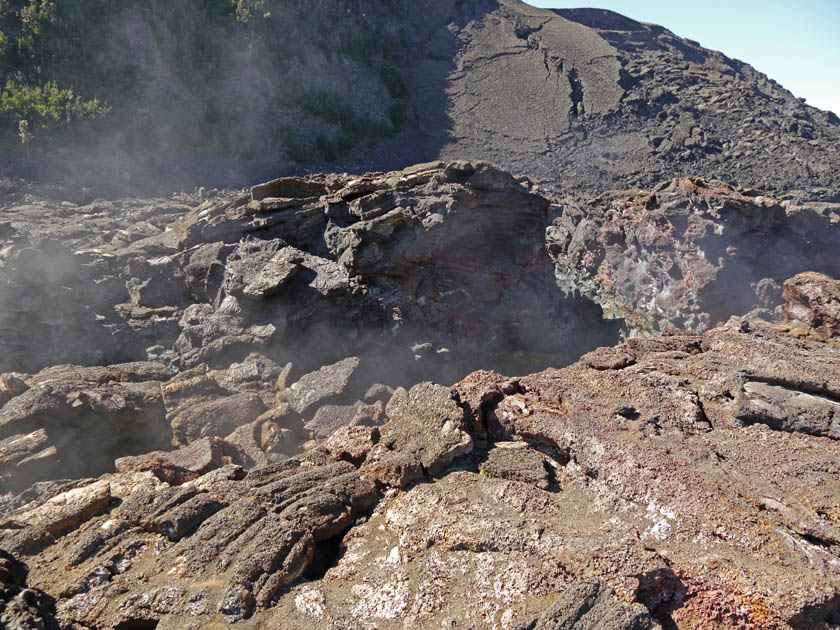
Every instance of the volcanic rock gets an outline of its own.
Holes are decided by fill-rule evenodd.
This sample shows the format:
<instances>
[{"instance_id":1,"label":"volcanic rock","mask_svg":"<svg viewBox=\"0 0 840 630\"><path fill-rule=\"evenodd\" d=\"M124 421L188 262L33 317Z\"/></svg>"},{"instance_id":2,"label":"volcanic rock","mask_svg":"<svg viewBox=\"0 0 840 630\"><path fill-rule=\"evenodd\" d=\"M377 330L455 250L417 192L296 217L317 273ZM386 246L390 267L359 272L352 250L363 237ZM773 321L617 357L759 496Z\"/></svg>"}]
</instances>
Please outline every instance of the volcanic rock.
<instances>
[{"instance_id":1,"label":"volcanic rock","mask_svg":"<svg viewBox=\"0 0 840 630\"><path fill-rule=\"evenodd\" d=\"M5 481L15 478L36 479L48 479L58 475L53 472L58 466L58 452L55 446L50 443L49 437L45 429L42 428L25 435L12 435L0 441L0 473Z\"/></svg>"},{"instance_id":2,"label":"volcanic rock","mask_svg":"<svg viewBox=\"0 0 840 630\"><path fill-rule=\"evenodd\" d=\"M0 410L0 435L3 439L1 477L4 484L19 490L35 480L66 477L80 477L109 470L114 456L166 446L172 437L165 420L161 383L172 376L165 366L152 363L132 363L99 367L58 366L46 369L27 379L27 389L7 402Z\"/></svg>"},{"instance_id":3,"label":"volcanic rock","mask_svg":"<svg viewBox=\"0 0 840 630\"><path fill-rule=\"evenodd\" d=\"M290 407L297 413L303 413L311 407L328 399L346 395L348 384L359 366L359 357L351 357L331 365L325 366L316 372L305 375L285 391Z\"/></svg>"},{"instance_id":4,"label":"volcanic rock","mask_svg":"<svg viewBox=\"0 0 840 630\"><path fill-rule=\"evenodd\" d=\"M593 367L590 360L512 380L486 371L470 375L453 389L424 383L395 393L383 427L345 427L331 437L325 447L248 472L228 465L171 489L145 472L120 473L15 507L0 529L0 544L27 559L30 585L56 598L56 616L63 623L112 626L121 623L204 624L228 618L249 629L281 620L290 629L323 622L334 628L408 620L427 628L449 621L481 626L488 617L511 627L692 627L713 622L719 628L768 627L829 628L840 583L837 579L839 442L833 433L813 431L840 395L838 352L823 340L799 336L786 326L736 320L700 336L677 331L658 339L634 339L612 351L633 360ZM493 417L508 428L507 442L494 442ZM779 425L794 403L800 421ZM51 503L74 506L65 518ZM323 557L340 540L341 554ZM765 385L789 397L766 395ZM121 500L107 503L103 488ZM74 493L92 500L68 501Z\"/></svg>"},{"instance_id":5,"label":"volcanic rock","mask_svg":"<svg viewBox=\"0 0 840 630\"><path fill-rule=\"evenodd\" d=\"M840 122L836 114L812 108L759 70L658 26L602 9L541 9L516 0L494 0L466 3L442 0L429 5L406 5L408 52L404 70L412 121L408 130L382 147L405 161L452 160L466 155L493 162L543 185L603 190L653 186L676 173L726 181L742 186L777 191L812 189L812 195L837 202Z\"/></svg>"},{"instance_id":6,"label":"volcanic rock","mask_svg":"<svg viewBox=\"0 0 840 630\"><path fill-rule=\"evenodd\" d=\"M4 523L5 528L13 527L21 529L25 526L42 530L53 536L58 536L76 528L82 523L90 519L104 510L112 500L109 484L105 481L98 481L92 484L70 490L51 498L38 507L20 512L9 522Z\"/></svg>"},{"instance_id":7,"label":"volcanic rock","mask_svg":"<svg viewBox=\"0 0 840 630\"><path fill-rule=\"evenodd\" d=\"M10 554L0 549L0 624L11 630L27 630L31 628L56 628L60 626L54 617L54 600L44 593L27 587L26 582L28 571L27 567Z\"/></svg>"},{"instance_id":8,"label":"volcanic rock","mask_svg":"<svg viewBox=\"0 0 840 630\"><path fill-rule=\"evenodd\" d=\"M325 405L319 408L312 419L303 426L310 432L314 438L327 438L340 428L352 425L365 425L370 426L381 424L384 413L383 405L380 401L375 405L366 405L360 401L352 405Z\"/></svg>"},{"instance_id":9,"label":"volcanic rock","mask_svg":"<svg viewBox=\"0 0 840 630\"><path fill-rule=\"evenodd\" d=\"M805 322L818 333L830 338L840 336L840 281L828 277L823 274L807 272L796 275L785 282L783 288L783 295L785 302L783 310L785 318L789 320Z\"/></svg>"},{"instance_id":10,"label":"volcanic rock","mask_svg":"<svg viewBox=\"0 0 840 630\"><path fill-rule=\"evenodd\" d=\"M335 459L348 461L358 466L364 461L368 454L378 442L380 438L380 432L377 427L355 426L345 426L333 433L327 441L324 446Z\"/></svg>"},{"instance_id":11,"label":"volcanic rock","mask_svg":"<svg viewBox=\"0 0 840 630\"><path fill-rule=\"evenodd\" d=\"M181 332L174 346L181 368L189 368L208 362L217 367L228 365L233 361L240 360L270 340L277 330L273 324L257 325L249 325L243 317L241 307L235 298L227 296L216 310L210 304L193 304L187 308L178 324Z\"/></svg>"},{"instance_id":12,"label":"volcanic rock","mask_svg":"<svg viewBox=\"0 0 840 630\"><path fill-rule=\"evenodd\" d=\"M489 361L491 366L532 370L578 357L580 344L587 350L616 341L617 326L600 322L601 311L589 301L551 290L554 269L543 247L549 200L531 192L508 173L485 162L425 163L394 172L358 175L310 175L286 191L305 190L307 196L278 198L226 193L204 202L188 198L168 204L127 200L57 214L48 222L40 209L21 209L1 263L9 280L7 302L21 307L7 323L9 353L0 369L32 372L60 363L98 364L151 359L184 371L204 363L221 371L257 352L282 365L293 358L300 373L310 372L350 356L369 357L370 384L410 385L430 376L452 381ZM68 303L57 310L68 323L50 322L48 331L36 325L55 305L56 295L66 295ZM40 274L44 295L32 291L33 268ZM82 212L92 218L67 238L68 227L77 224ZM146 221L144 232L124 234L134 221ZM96 231L109 220L116 231ZM53 240L35 240L37 234L55 235Z\"/></svg>"},{"instance_id":13,"label":"volcanic rock","mask_svg":"<svg viewBox=\"0 0 840 630\"><path fill-rule=\"evenodd\" d=\"M159 451L136 456L131 456L118 459L115 463L116 472L125 472L151 470L159 477L166 476L164 480L173 485L179 485L185 481L194 479L204 473L221 466L223 462L223 442L219 438L206 437L192 441L189 445L177 450L169 452Z\"/></svg>"},{"instance_id":14,"label":"volcanic rock","mask_svg":"<svg viewBox=\"0 0 840 630\"><path fill-rule=\"evenodd\" d=\"M528 483L544 490L550 490L554 475L554 467L559 465L548 457L529 447L527 443L520 441L515 442L496 442L489 452L485 461L480 464L479 473L491 477L509 479Z\"/></svg>"},{"instance_id":15,"label":"volcanic rock","mask_svg":"<svg viewBox=\"0 0 840 630\"><path fill-rule=\"evenodd\" d=\"M203 437L222 436L227 435L239 426L246 424L254 420L265 411L265 406L261 398L255 394L246 392L213 401L192 405L178 413L171 422L173 441L176 445L185 445Z\"/></svg>"},{"instance_id":16,"label":"volcanic rock","mask_svg":"<svg viewBox=\"0 0 840 630\"><path fill-rule=\"evenodd\" d=\"M76 290L100 282L119 291L79 292L82 313L98 313L88 334L107 333L108 357L161 359L103 366L39 365L65 353L42 348L25 362L10 356L0 382L0 471L3 481L0 547L31 568L25 583L38 594L33 608L69 627L196 627L236 620L242 627L442 627L615 627L828 628L836 615L840 420L837 343L820 328L831 324L833 280L810 272L785 284L790 303L815 330L757 319L776 317L785 279L804 270L836 275L837 210L828 205L786 203L714 182L683 177L649 190L549 200L491 163L458 161L363 175L312 175L164 213L141 233L97 239L81 232L67 242L67 274L44 280ZM17 236L2 260L37 260L28 237ZM629 333L663 333L615 345L620 327ZM4 269L13 286L26 285L17 263ZM531 375L509 378L500 372L519 366ZM600 323L603 312L622 321ZM35 334L16 324L14 335Z\"/></svg>"},{"instance_id":17,"label":"volcanic rock","mask_svg":"<svg viewBox=\"0 0 840 630\"><path fill-rule=\"evenodd\" d=\"M552 606L532 622L523 622L513 627L517 630L541 630L599 628L605 630L648 630L657 629L661 627L650 615L649 611L641 603L629 606L618 599L615 594L597 583L580 582L570 586Z\"/></svg>"},{"instance_id":18,"label":"volcanic rock","mask_svg":"<svg viewBox=\"0 0 840 630\"><path fill-rule=\"evenodd\" d=\"M451 390L431 383L420 383L408 391L398 388L385 409L389 421L379 429L380 438L370 453L362 470L388 485L403 487L421 478L423 474L438 475L455 459L471 452L473 445L472 439L466 430L464 411L456 403Z\"/></svg>"},{"instance_id":19,"label":"volcanic rock","mask_svg":"<svg viewBox=\"0 0 840 630\"><path fill-rule=\"evenodd\" d=\"M581 292L599 304L609 318L623 318L631 332L642 334L675 326L700 332L725 321L733 314L742 315L759 308L771 313L780 302L782 283L802 271L818 271L840 277L840 261L829 253L840 247L837 209L792 205L717 182L686 177L662 183L652 190L609 193L592 200L563 202L546 234L548 250L554 260L557 283L567 293Z\"/></svg>"}]
</instances>

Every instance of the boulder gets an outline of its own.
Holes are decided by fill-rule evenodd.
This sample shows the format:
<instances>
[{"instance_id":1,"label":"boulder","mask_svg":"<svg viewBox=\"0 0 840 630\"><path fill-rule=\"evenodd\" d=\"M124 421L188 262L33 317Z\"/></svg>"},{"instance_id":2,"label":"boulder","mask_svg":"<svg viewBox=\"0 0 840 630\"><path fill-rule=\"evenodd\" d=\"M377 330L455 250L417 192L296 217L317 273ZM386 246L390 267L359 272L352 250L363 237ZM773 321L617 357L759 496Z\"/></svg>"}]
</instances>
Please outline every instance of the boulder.
<instances>
[{"instance_id":1,"label":"boulder","mask_svg":"<svg viewBox=\"0 0 840 630\"><path fill-rule=\"evenodd\" d=\"M261 398L255 394L246 392L224 398L192 405L183 409L173 416L171 420L173 443L180 446L185 446L200 438L217 436L224 437L240 426L253 422L266 408Z\"/></svg>"},{"instance_id":2,"label":"boulder","mask_svg":"<svg viewBox=\"0 0 840 630\"><path fill-rule=\"evenodd\" d=\"M418 480L425 474L438 475L456 458L470 453L473 447L473 440L468 432L464 411L457 403L456 393L451 389L430 383L422 383L414 386L410 391L398 388L386 409L387 423L379 429L380 439L369 455L363 467L364 471L386 484L401 487Z\"/></svg>"},{"instance_id":3,"label":"boulder","mask_svg":"<svg viewBox=\"0 0 840 630\"><path fill-rule=\"evenodd\" d=\"M236 464L241 466L245 469L253 469L285 458L281 453L293 453L297 451L300 440L294 440L288 430L284 431L278 424L258 419L253 422L239 427L226 437L224 441L229 458Z\"/></svg>"},{"instance_id":4,"label":"boulder","mask_svg":"<svg viewBox=\"0 0 840 630\"><path fill-rule=\"evenodd\" d=\"M361 400L351 405L327 405L321 406L310 421L303 426L315 440L327 438L339 429L348 426L376 426L384 423L384 406L381 401L374 404L365 404Z\"/></svg>"},{"instance_id":5,"label":"boulder","mask_svg":"<svg viewBox=\"0 0 840 630\"><path fill-rule=\"evenodd\" d=\"M25 630L31 628L47 628L58 627L58 622L54 616L54 599L45 593L35 589L28 588L26 582L28 571L26 565L7 552L0 549L0 624L11 630Z\"/></svg>"},{"instance_id":6,"label":"boulder","mask_svg":"<svg viewBox=\"0 0 840 630\"><path fill-rule=\"evenodd\" d=\"M25 435L13 435L0 441L0 482L3 488L13 480L25 478L38 480L51 478L54 474L53 470L59 467L58 451L50 441L46 430L42 428Z\"/></svg>"},{"instance_id":7,"label":"boulder","mask_svg":"<svg viewBox=\"0 0 840 630\"><path fill-rule=\"evenodd\" d=\"M303 376L286 390L286 399L293 411L300 414L304 413L316 404L321 404L330 399L334 399L349 395L354 376L359 368L360 362L359 357L350 357L333 364L325 366L315 372L310 373Z\"/></svg>"},{"instance_id":8,"label":"boulder","mask_svg":"<svg viewBox=\"0 0 840 630\"><path fill-rule=\"evenodd\" d=\"M304 425L305 429L310 432L311 436L316 439L328 438L340 428L351 425L351 424L358 413L359 403L349 405L324 405L319 408L312 419Z\"/></svg>"},{"instance_id":9,"label":"boulder","mask_svg":"<svg viewBox=\"0 0 840 630\"><path fill-rule=\"evenodd\" d=\"M186 308L179 323L181 332L174 346L180 366L186 369L205 363L218 367L227 366L236 361L241 361L250 354L268 343L278 330L274 324L249 324L243 315L241 307L234 297L228 295L215 310L210 304L193 304Z\"/></svg>"},{"instance_id":10,"label":"boulder","mask_svg":"<svg viewBox=\"0 0 840 630\"><path fill-rule=\"evenodd\" d=\"M168 452L158 451L135 456L123 457L115 461L115 468L117 472L144 471L150 470L160 479L174 485L179 485L223 465L223 441L216 437L205 437L196 440L180 449Z\"/></svg>"},{"instance_id":11,"label":"boulder","mask_svg":"<svg viewBox=\"0 0 840 630\"><path fill-rule=\"evenodd\" d=\"M783 311L785 318L790 321L798 321L806 323L818 333L828 338L840 336L840 282L822 274L811 272L804 272L785 281L783 289L784 304Z\"/></svg>"},{"instance_id":12,"label":"boulder","mask_svg":"<svg viewBox=\"0 0 840 630\"><path fill-rule=\"evenodd\" d=\"M493 447L488 453L486 460L479 465L479 473L489 477L514 480L532 484L540 489L547 490L551 489L554 483L555 467L559 468L559 464L532 448L524 441L517 442L496 442Z\"/></svg>"},{"instance_id":13,"label":"boulder","mask_svg":"<svg viewBox=\"0 0 840 630\"><path fill-rule=\"evenodd\" d=\"M58 537L76 528L94 516L105 510L112 500L109 484L105 480L96 482L66 491L51 498L38 507L17 512L7 521L3 523L3 528L8 529L12 526L19 528L25 526L44 531L54 537Z\"/></svg>"},{"instance_id":14,"label":"boulder","mask_svg":"<svg viewBox=\"0 0 840 630\"><path fill-rule=\"evenodd\" d=\"M325 443L325 447L335 459L348 461L358 466L362 464L369 453L379 441L380 433L378 427L346 426L335 431Z\"/></svg>"}]
</instances>

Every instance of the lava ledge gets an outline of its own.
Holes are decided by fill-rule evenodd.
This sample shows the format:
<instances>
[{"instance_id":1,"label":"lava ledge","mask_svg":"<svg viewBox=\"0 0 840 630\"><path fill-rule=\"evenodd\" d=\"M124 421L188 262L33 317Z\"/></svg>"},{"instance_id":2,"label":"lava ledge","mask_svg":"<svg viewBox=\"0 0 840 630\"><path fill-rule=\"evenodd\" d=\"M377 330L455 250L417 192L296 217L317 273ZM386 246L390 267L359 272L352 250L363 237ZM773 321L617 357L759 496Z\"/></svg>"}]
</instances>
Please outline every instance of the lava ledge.
<instances>
[{"instance_id":1,"label":"lava ledge","mask_svg":"<svg viewBox=\"0 0 840 630\"><path fill-rule=\"evenodd\" d=\"M828 629L837 623L840 549L840 358L838 342L794 325L736 320L698 336L684 331L598 349L571 366L513 379L480 370L450 388L426 383L393 393L382 426L345 426L328 439L312 440L300 456L249 470L229 464L187 479L163 480L149 470L118 472L53 488L13 508L0 524L0 546L29 568L26 587L55 599L53 616L66 626L196 628L227 619L246 629L281 623L286 627L438 628L443 624L501 628L596 627L630 629L677 627Z\"/></svg>"}]
</instances>

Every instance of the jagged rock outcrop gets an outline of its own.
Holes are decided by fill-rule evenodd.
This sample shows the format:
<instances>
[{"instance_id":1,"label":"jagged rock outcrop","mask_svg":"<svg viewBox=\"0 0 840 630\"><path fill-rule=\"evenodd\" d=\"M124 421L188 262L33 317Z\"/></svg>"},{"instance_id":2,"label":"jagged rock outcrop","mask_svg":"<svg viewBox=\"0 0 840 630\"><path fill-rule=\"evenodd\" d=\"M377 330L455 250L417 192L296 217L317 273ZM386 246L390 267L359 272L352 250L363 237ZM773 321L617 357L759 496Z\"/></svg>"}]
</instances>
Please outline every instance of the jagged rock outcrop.
<instances>
[{"instance_id":1,"label":"jagged rock outcrop","mask_svg":"<svg viewBox=\"0 0 840 630\"><path fill-rule=\"evenodd\" d=\"M172 376L164 365L149 363L132 363L98 367L59 366L48 368L25 380L25 390L10 399L0 411L0 487L20 490L34 481L82 477L109 469L115 457L168 447L172 439L166 423L161 384Z\"/></svg>"},{"instance_id":2,"label":"jagged rock outcrop","mask_svg":"<svg viewBox=\"0 0 840 630\"><path fill-rule=\"evenodd\" d=\"M676 326L700 332L732 315L758 310L770 319L778 315L782 282L806 269L837 275L837 209L831 205L784 203L715 182L686 178L669 181L653 190L606 194L594 200L569 197L552 203L492 164L461 161L418 165L399 172L283 178L254 187L248 195L229 193L203 203L185 198L144 208L131 200L65 210L50 222L41 206L20 207L10 243L4 251L6 287L26 295L4 333L9 338L0 392L0 475L8 489L20 490L33 482L101 475L119 458L151 455L121 462L122 470L151 470L161 479L186 479L226 462L253 468L294 454L306 439L327 440L340 428L382 426L394 386L410 387L424 378L450 383L477 367L516 373L566 363L594 347L616 341L620 324L628 333L649 333ZM823 296L811 295L809 322L831 336L831 280L820 280ZM372 438L370 432L348 429L344 448L352 462ZM586 360L607 368L630 365L624 350ZM54 290L70 299L68 311L49 321ZM416 475L418 458L392 474L407 481ZM167 453L209 439L201 455ZM832 418L809 424L812 434L831 434ZM376 452L388 451L389 429L382 427ZM757 384L750 391L756 401L776 394ZM68 224L91 214L91 232ZM794 287L817 286L794 279L784 285L790 298ZM56 366L68 360L110 367ZM784 408L790 411L811 404L800 398ZM798 289L797 310L804 308L805 289ZM52 322L44 344L42 321ZM108 222L120 229L97 233ZM604 324L601 311L619 321ZM127 227L146 218L143 230ZM776 424L798 423L774 416Z\"/></svg>"},{"instance_id":3,"label":"jagged rock outcrop","mask_svg":"<svg viewBox=\"0 0 840 630\"><path fill-rule=\"evenodd\" d=\"M0 371L36 372L45 367L65 363L92 365L124 362L126 357L146 358L144 349L156 341L177 335L177 300L162 308L139 307L131 303L127 284L140 273L154 274L161 267L153 254L140 262L141 271L133 273L128 269L124 277L112 267L113 257L99 250L101 246L118 247L158 232L193 206L192 200L181 196L157 200L128 199L109 201L78 195L70 202L29 195L17 201L3 201L1 228L6 245L0 255L0 299L4 307L0 317L0 340L4 349Z\"/></svg>"},{"instance_id":4,"label":"jagged rock outcrop","mask_svg":"<svg viewBox=\"0 0 840 630\"><path fill-rule=\"evenodd\" d=\"M659 332L671 325L702 332L734 315L762 309L772 317L781 305L782 285L791 277L804 271L817 271L840 278L840 260L831 253L840 248L840 206L814 204L797 205L713 181L680 177L651 189L609 193L590 200L571 199L560 203L556 217L546 233L548 251L555 262L558 285L569 293L579 292L601 305L607 317L624 319L629 330L640 334Z\"/></svg>"},{"instance_id":5,"label":"jagged rock outcrop","mask_svg":"<svg viewBox=\"0 0 840 630\"><path fill-rule=\"evenodd\" d=\"M701 335L680 332L596 350L572 366L512 379L487 371L473 373L453 388L424 384L394 393L383 427L347 427L330 440L313 442L303 454L247 472L231 464L186 480L162 481L149 471L125 471L58 487L17 503L0 524L0 543L11 563L28 564L27 582L61 626L194 628L228 620L245 629L280 623L285 627L437 627L455 622L469 627L645 629L679 627L827 629L838 621L839 433L811 431L815 423L840 408L840 361L835 343L793 327L737 320ZM781 425L771 419L804 396L811 402L798 416L815 422ZM775 396L756 399L757 386L774 388Z\"/></svg>"},{"instance_id":6,"label":"jagged rock outcrop","mask_svg":"<svg viewBox=\"0 0 840 630\"><path fill-rule=\"evenodd\" d=\"M368 384L349 389L346 382L313 382L312 375L304 375L299 381L277 392L279 382L285 372L267 358L253 352L246 360L220 372L203 364L175 375L163 364L146 362L96 367L58 366L46 369L33 376L22 375L17 391L0 410L0 492L18 492L37 482L95 476L115 469L119 472L152 472L157 478L171 483L188 481L229 463L251 468L283 460L296 453L310 432L304 426L339 395L360 396ZM309 391L309 413L296 412L286 401L286 391ZM360 406L376 416L376 406Z\"/></svg>"},{"instance_id":7,"label":"jagged rock outcrop","mask_svg":"<svg viewBox=\"0 0 840 630\"><path fill-rule=\"evenodd\" d=\"M4 252L7 302L14 305L3 325L7 351L0 368L32 373L59 363L102 364L152 359L183 370L204 363L221 370L257 351L309 371L350 356L387 356L385 372L393 380L396 364L406 386L435 372L440 381L454 380L473 368L488 367L516 373L572 360L588 349L615 341L618 325L600 323L602 307L609 317L623 319L629 331L657 331L673 325L702 331L736 313L778 307L782 282L800 272L813 271L840 276L832 251L837 247L836 205L785 202L715 182L686 178L668 181L651 190L607 194L595 199L566 196L551 203L494 166L479 162L428 163L386 174L312 176L277 180L246 195L227 194L203 203L185 198L142 209L133 201L68 208L50 221L44 217L48 206L16 206L17 221L9 223L10 245ZM80 217L91 214L90 230L77 227L64 242L57 241ZM44 305L54 293L67 297L54 318ZM132 232L128 226L147 217L145 229ZM108 222L120 229L99 233ZM386 380L371 373L370 384ZM552 289L556 281L567 295Z\"/></svg>"},{"instance_id":8,"label":"jagged rock outcrop","mask_svg":"<svg viewBox=\"0 0 840 630\"><path fill-rule=\"evenodd\" d=\"M17 306L2 326L9 350L0 362L2 370L32 372L58 363L97 364L149 359L187 370L203 363L220 370L256 351L307 372L351 356L386 357L364 369L387 373L390 385L412 384L433 370L443 381L456 379L485 361L499 369L527 361L520 371L574 359L583 350L614 341L617 326L593 324L601 315L592 302L566 298L552 287L552 264L544 252L543 237L549 203L494 166L483 162L437 162L390 173L285 178L255 188L249 195L226 194L203 203L186 199L139 211L131 201L69 208L49 222L40 209L15 208L21 219L9 224L11 246L4 251L8 295L3 299ZM45 320L49 294L67 295L59 317ZM55 274L35 277L20 261L29 258ZM49 321L49 344L43 344L41 321ZM90 232L76 222L91 213ZM55 242L73 224L72 238ZM36 234L55 236L54 240L33 241ZM144 230L130 229L146 217ZM367 385L386 380L371 375ZM109 220L115 229L100 233Z\"/></svg>"}]
</instances>

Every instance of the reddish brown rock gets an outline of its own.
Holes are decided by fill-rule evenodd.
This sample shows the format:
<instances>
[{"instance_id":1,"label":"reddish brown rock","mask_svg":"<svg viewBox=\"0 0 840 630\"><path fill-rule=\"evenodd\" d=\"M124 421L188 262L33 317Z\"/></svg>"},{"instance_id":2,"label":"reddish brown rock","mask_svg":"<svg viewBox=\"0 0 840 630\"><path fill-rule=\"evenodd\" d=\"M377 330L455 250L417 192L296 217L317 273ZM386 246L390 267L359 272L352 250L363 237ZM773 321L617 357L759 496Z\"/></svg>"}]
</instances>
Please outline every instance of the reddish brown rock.
<instances>
[{"instance_id":1,"label":"reddish brown rock","mask_svg":"<svg viewBox=\"0 0 840 630\"><path fill-rule=\"evenodd\" d=\"M440 474L455 459L472 452L473 440L468 432L464 411L456 402L456 394L452 389L430 383L422 383L414 386L409 392L401 388L394 393L385 411L389 421L379 429L380 437L361 469L386 484L402 487L422 477L424 473L432 475Z\"/></svg>"},{"instance_id":2,"label":"reddish brown rock","mask_svg":"<svg viewBox=\"0 0 840 630\"><path fill-rule=\"evenodd\" d=\"M158 451L142 455L122 458L115 461L116 472L151 471L160 479L174 485L178 485L197 478L202 474L219 467L223 464L223 440L216 437L206 437L195 441L180 449L169 452Z\"/></svg>"},{"instance_id":3,"label":"reddish brown rock","mask_svg":"<svg viewBox=\"0 0 840 630\"><path fill-rule=\"evenodd\" d=\"M829 338L840 336L840 282L822 274L811 272L806 272L795 276L784 283L783 292L785 303L783 310L785 318L790 321L798 321L806 323L819 334Z\"/></svg>"},{"instance_id":4,"label":"reddish brown rock","mask_svg":"<svg viewBox=\"0 0 840 630\"><path fill-rule=\"evenodd\" d=\"M325 447L335 459L349 461L356 465L360 465L380 439L380 435L378 427L354 426L345 426L338 430L327 440Z\"/></svg>"},{"instance_id":5,"label":"reddish brown rock","mask_svg":"<svg viewBox=\"0 0 840 630\"><path fill-rule=\"evenodd\" d=\"M305 454L248 471L227 465L173 488L148 472L123 472L72 488L57 487L17 504L0 526L0 546L14 551L31 569L27 584L56 598L56 615L61 623L101 627L129 624L209 625L235 618L244 630L277 625L294 629L406 625L523 628L585 627L750 630L827 630L836 625L840 536L840 441L836 423L840 397L840 358L830 343L793 334L786 327L736 321L701 336L681 334L655 339L632 339L609 353L634 360L608 366L589 360L511 380L487 371L470 375L453 389L427 383L394 392L383 427L347 426ZM110 495L93 491L106 483Z\"/></svg>"}]
</instances>

